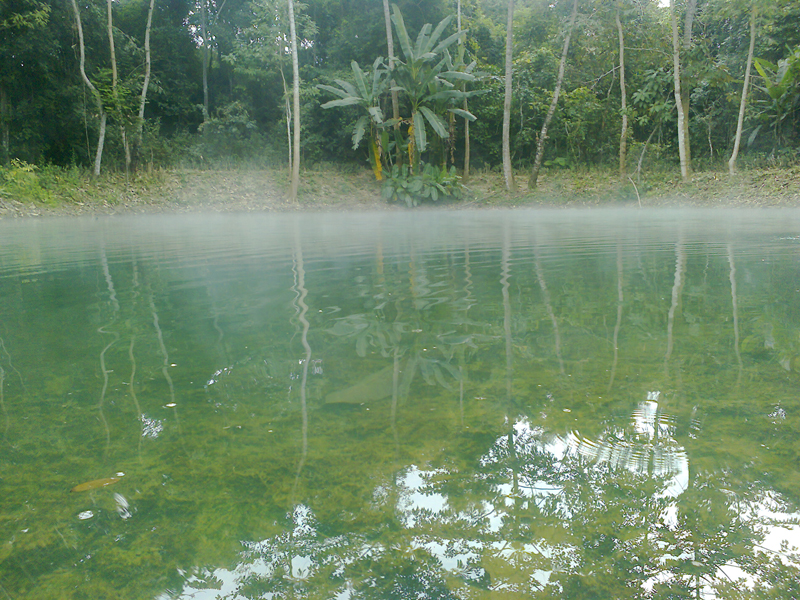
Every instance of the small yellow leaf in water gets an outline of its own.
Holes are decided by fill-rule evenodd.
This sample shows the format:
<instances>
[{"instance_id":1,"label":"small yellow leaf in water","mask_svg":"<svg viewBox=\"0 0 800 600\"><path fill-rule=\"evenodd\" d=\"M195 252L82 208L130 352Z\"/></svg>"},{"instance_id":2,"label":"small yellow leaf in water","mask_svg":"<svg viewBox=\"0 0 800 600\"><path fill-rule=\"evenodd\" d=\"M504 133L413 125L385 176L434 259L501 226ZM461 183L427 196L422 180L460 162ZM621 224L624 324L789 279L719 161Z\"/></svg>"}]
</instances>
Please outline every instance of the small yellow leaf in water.
<instances>
[{"instance_id":1,"label":"small yellow leaf in water","mask_svg":"<svg viewBox=\"0 0 800 600\"><path fill-rule=\"evenodd\" d=\"M121 477L111 477L109 478L105 478L89 481L78 485L71 489L71 492L81 492L88 491L104 487L120 481Z\"/></svg>"}]
</instances>

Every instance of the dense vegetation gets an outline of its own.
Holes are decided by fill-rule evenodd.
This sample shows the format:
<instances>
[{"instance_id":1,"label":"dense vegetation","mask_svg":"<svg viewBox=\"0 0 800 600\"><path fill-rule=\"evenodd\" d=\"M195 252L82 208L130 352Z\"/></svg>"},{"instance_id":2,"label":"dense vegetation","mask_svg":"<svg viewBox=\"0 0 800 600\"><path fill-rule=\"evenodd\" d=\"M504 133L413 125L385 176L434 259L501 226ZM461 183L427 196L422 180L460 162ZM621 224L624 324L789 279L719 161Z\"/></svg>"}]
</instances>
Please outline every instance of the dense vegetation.
<instances>
[{"instance_id":1,"label":"dense vegetation","mask_svg":"<svg viewBox=\"0 0 800 600\"><path fill-rule=\"evenodd\" d=\"M512 88L508 113L510 160L517 170L531 167L557 85L560 57L564 54L563 82L544 146L544 168L620 167L623 178L658 164L679 168L679 120L685 115L686 165L700 167L728 162L734 150L741 108L739 163L770 166L794 164L800 150L800 4L791 0L680 0L664 7L656 0L517 0L516 7L500 0L397 2L393 17L394 57L387 50L388 15L380 0L311 0L294 4L296 27L290 28L288 3L283 0L5 0L0 9L0 161L5 186L44 165L126 171L167 167L285 166L291 161L292 115L299 112L302 165L329 162L371 165L378 177L389 175L384 196L412 202L408 186L434 200L454 188L451 166L465 169L465 126L469 119L469 164L474 168L500 168L504 109L506 21L513 16ZM300 79L298 111L292 109L291 29L295 30ZM745 103L740 102L743 89L750 89Z\"/></svg>"}]
</instances>

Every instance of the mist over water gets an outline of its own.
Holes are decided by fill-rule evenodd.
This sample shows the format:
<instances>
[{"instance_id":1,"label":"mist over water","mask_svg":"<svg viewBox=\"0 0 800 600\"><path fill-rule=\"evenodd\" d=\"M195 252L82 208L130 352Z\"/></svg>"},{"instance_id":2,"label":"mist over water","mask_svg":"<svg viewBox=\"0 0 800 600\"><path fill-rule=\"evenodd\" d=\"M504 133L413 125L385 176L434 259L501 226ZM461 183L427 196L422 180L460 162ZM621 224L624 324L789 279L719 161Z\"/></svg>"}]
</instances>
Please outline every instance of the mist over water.
<instances>
[{"instance_id":1,"label":"mist over water","mask_svg":"<svg viewBox=\"0 0 800 600\"><path fill-rule=\"evenodd\" d=\"M13 598L94 597L155 598L583 598L738 597L741 591L790 597L800 576L800 471L800 211L467 211L169 216L0 222L0 594Z\"/></svg>"}]
</instances>

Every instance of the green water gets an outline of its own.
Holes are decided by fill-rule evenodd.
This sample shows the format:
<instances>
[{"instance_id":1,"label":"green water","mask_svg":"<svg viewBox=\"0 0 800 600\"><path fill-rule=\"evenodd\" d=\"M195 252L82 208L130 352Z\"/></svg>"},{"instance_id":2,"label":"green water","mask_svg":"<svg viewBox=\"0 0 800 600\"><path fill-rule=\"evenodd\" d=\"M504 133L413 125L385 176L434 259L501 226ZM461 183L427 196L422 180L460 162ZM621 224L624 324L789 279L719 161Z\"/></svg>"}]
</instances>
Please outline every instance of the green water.
<instances>
[{"instance_id":1,"label":"green water","mask_svg":"<svg viewBox=\"0 0 800 600\"><path fill-rule=\"evenodd\" d=\"M201 216L0 222L0 598L340 598L570 598L800 598L800 212L686 212L565 211ZM110 478L109 485L71 492L76 485Z\"/></svg>"}]
</instances>

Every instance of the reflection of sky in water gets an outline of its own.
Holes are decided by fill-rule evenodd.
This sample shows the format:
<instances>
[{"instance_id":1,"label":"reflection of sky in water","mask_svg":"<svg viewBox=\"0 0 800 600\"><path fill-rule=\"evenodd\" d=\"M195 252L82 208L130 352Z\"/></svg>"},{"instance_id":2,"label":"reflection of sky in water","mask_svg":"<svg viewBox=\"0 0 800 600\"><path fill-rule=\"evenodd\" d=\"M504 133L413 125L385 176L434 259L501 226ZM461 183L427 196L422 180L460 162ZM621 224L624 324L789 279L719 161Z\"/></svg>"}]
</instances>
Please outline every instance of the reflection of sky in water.
<instances>
[{"instance_id":1,"label":"reflection of sky in water","mask_svg":"<svg viewBox=\"0 0 800 600\"><path fill-rule=\"evenodd\" d=\"M398 509L404 516L404 521L407 527L412 528L416 525L416 512L423 512L438 514L447 506L447 499L439 493L425 493L420 491L426 484L426 478L434 475L435 471L422 472L417 466L412 465L400 480L400 485L404 490L401 494L401 498L398 504Z\"/></svg>"},{"instance_id":2,"label":"reflection of sky in water","mask_svg":"<svg viewBox=\"0 0 800 600\"><path fill-rule=\"evenodd\" d=\"M410 550L422 549L438 562L439 569L474 581L486 574L480 564L500 560L527 576L531 589L543 589L549 584L554 570L537 567L559 563L560 569L581 568L579 557L570 545L553 545L543 540L523 542L435 537L424 533L427 520L476 528L497 537L516 502L540 504L555 499L563 519L571 519L568 506L558 498L564 490L558 485L542 480L519 478L516 487L509 481L497 481L492 487L500 502L480 501L480 509L461 513L451 509L447 495L434 490L436 478L449 475L446 470L427 470L413 464L398 476L396 510L405 528L421 531L409 539ZM522 418L513 425L516 456L550 455L559 469L569 469L567 462L574 458L655 478L664 484L658 497L672 499L660 516L661 523L674 531L679 528L678 499L688 487L690 467L685 450L675 439L675 419L659 410L659 392L650 392L632 413L628 427L610 427L594 441L574 432L561 436L552 434ZM281 568L285 578L294 582L310 581L321 567L319 551L327 543L341 552L334 560L340 575L348 565L366 558L377 560L391 550L378 542L368 543L360 536L336 538L321 542L310 507L299 505L293 511L294 530L276 537L256 542L243 542L242 562L233 570L219 569L182 573L186 583L179 598L187 600L244 599L239 590L247 580L270 578ZM800 526L789 524L800 515L780 513L778 500L768 498L758 505L745 507L745 518L756 517L765 535L756 552L775 552L786 563L800 567L782 548L787 543L789 552L797 552L800 545ZM647 593L675 578L667 563L680 559L701 566L692 551L671 554L666 544L653 538L662 551L657 560L665 569L640 584ZM509 436L501 436L479 462L484 467L503 461ZM756 581L732 561L717 570L717 576L753 585ZM516 593L518 583L498 578L488 588L495 592ZM331 598L348 600L356 593L352 582L345 580ZM376 506L389 501L389 489L378 485L372 497ZM716 598L711 587L705 585L699 593L706 599ZM273 598L276 594L266 593L262 598ZM659 527L652 522L651 534Z\"/></svg>"},{"instance_id":3,"label":"reflection of sky in water","mask_svg":"<svg viewBox=\"0 0 800 600\"><path fill-rule=\"evenodd\" d=\"M647 393L648 400L640 403L631 416L631 436L625 429L613 428L609 430L597 441L583 438L576 432L569 433L564 440L568 453L577 454L595 463L606 463L615 468L626 468L635 473L665 480L664 490L660 493L660 497L677 497L688 488L689 480L689 470L688 459L684 448L674 439L675 428L674 417L660 412L657 400L660 396L660 392L656 391Z\"/></svg>"}]
</instances>

